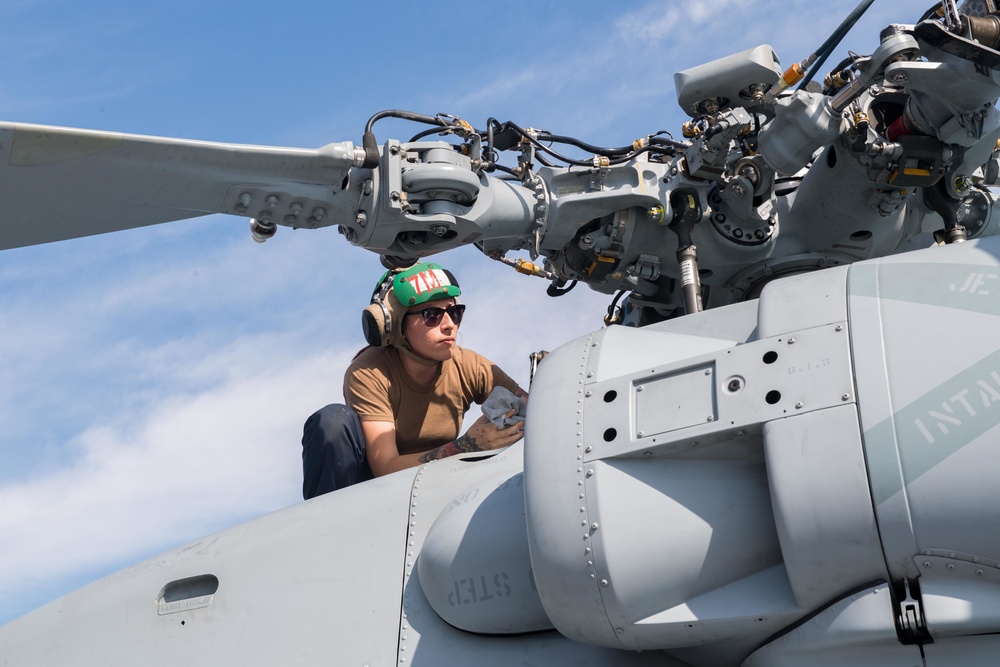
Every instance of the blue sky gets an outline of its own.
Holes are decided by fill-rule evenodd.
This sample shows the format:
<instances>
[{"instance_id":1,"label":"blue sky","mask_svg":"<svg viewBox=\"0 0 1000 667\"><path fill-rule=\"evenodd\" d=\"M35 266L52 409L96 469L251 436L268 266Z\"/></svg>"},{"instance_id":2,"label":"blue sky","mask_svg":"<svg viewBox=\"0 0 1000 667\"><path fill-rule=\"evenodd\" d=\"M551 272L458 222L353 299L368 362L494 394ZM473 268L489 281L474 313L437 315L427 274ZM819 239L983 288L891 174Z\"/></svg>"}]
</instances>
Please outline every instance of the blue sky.
<instances>
[{"instance_id":1,"label":"blue sky","mask_svg":"<svg viewBox=\"0 0 1000 667\"><path fill-rule=\"evenodd\" d=\"M264 246L252 243L245 218L212 217L0 253L0 615L0 624L110 572L206 534L300 501L300 425L312 410L340 399L343 368L362 343L358 316L381 270L375 255L349 245L331 229L293 231L283 228ZM767 41L786 65L815 49L855 5L852 1L579 2L485 3L266 3L211 0L138 3L0 0L6 28L1 44L0 119L216 141L314 148L335 141L359 141L368 116L385 108L456 114L480 128L490 116L614 146L662 129L678 133L684 118L675 103L672 73ZM557 301L545 296L545 282L517 275L467 248L436 258L458 274L469 308L460 343L488 355L525 384L529 351L548 349L599 326L609 299L581 287ZM837 53L873 51L881 26L918 19L925 5L879 0ZM390 120L376 125L378 139L410 137L414 128Z\"/></svg>"}]
</instances>

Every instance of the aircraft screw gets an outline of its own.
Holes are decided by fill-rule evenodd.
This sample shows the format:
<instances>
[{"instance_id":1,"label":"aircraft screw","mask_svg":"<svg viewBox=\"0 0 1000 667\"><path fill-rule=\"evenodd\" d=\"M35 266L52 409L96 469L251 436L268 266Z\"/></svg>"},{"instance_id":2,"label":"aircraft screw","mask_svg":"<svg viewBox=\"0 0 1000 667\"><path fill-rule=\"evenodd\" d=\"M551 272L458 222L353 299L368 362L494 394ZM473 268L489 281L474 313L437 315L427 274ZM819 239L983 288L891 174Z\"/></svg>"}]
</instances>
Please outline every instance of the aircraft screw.
<instances>
[{"instance_id":1,"label":"aircraft screw","mask_svg":"<svg viewBox=\"0 0 1000 667\"><path fill-rule=\"evenodd\" d=\"M605 587L607 587L609 584L608 580L604 579L601 580L601 585Z\"/></svg>"},{"instance_id":2,"label":"aircraft screw","mask_svg":"<svg viewBox=\"0 0 1000 667\"><path fill-rule=\"evenodd\" d=\"M843 401L847 401L850 399L850 395L845 393L845 394L842 395L842 399Z\"/></svg>"},{"instance_id":3,"label":"aircraft screw","mask_svg":"<svg viewBox=\"0 0 1000 667\"><path fill-rule=\"evenodd\" d=\"M268 207L272 208L276 207L279 201L278 196L274 195L269 195L266 199L266 203Z\"/></svg>"},{"instance_id":4,"label":"aircraft screw","mask_svg":"<svg viewBox=\"0 0 1000 667\"><path fill-rule=\"evenodd\" d=\"M790 345L795 344L796 340L794 337L792 337L788 339L787 343Z\"/></svg>"},{"instance_id":5,"label":"aircraft screw","mask_svg":"<svg viewBox=\"0 0 1000 667\"><path fill-rule=\"evenodd\" d=\"M368 218L368 214L364 211L358 211L356 218L356 222L359 227L364 228L367 226Z\"/></svg>"}]
</instances>

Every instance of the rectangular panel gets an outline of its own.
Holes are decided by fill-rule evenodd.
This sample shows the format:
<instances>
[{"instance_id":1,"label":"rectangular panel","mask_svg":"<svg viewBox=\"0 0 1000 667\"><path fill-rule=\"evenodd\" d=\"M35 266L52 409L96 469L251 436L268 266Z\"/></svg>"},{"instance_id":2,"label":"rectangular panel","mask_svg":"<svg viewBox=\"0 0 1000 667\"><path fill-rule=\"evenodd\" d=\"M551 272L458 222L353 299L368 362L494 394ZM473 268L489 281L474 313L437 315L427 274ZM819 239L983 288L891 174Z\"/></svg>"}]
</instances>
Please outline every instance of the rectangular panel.
<instances>
[{"instance_id":1,"label":"rectangular panel","mask_svg":"<svg viewBox=\"0 0 1000 667\"><path fill-rule=\"evenodd\" d=\"M713 421L717 418L717 406L715 398L713 364L704 364L699 366L633 382L634 398L633 402L634 410L633 420L635 436L640 438Z\"/></svg>"}]
</instances>

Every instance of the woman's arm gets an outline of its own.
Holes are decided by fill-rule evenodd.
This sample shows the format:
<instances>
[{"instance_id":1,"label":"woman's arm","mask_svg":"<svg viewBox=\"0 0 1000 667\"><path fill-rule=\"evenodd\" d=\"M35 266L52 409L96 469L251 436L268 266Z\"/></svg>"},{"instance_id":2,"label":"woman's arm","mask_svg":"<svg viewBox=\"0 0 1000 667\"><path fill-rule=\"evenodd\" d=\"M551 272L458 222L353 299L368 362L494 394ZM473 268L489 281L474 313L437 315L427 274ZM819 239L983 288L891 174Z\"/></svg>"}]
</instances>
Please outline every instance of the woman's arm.
<instances>
[{"instance_id":1,"label":"woman's arm","mask_svg":"<svg viewBox=\"0 0 1000 667\"><path fill-rule=\"evenodd\" d=\"M391 422L362 421L361 425L366 445L366 453L370 468L375 476L380 476L457 454L462 453L494 450L512 445L523 437L523 421L499 430L489 422L485 416L481 416L468 430L465 434L450 442L428 451L408 454L400 454L397 447L395 425Z\"/></svg>"}]
</instances>

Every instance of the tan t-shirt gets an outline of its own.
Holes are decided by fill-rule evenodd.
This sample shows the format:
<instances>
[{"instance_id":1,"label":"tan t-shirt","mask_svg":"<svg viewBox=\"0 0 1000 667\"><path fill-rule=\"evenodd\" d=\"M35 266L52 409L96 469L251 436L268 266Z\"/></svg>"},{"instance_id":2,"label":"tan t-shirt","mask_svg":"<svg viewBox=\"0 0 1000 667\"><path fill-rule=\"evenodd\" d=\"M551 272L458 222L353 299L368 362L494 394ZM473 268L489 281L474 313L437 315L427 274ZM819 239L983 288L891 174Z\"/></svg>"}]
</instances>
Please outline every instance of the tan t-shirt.
<instances>
[{"instance_id":1,"label":"tan t-shirt","mask_svg":"<svg viewBox=\"0 0 1000 667\"><path fill-rule=\"evenodd\" d=\"M407 375L396 349L368 347L359 354L345 372L344 393L347 403L358 415L361 421L391 422L395 424L397 448L400 454L428 451L458 438L464 415L472 403L482 404L495 386L503 386L512 391L518 391L518 385L495 364L473 351L455 346L452 358L442 363L436 381L428 385L417 384Z\"/></svg>"}]
</instances>

